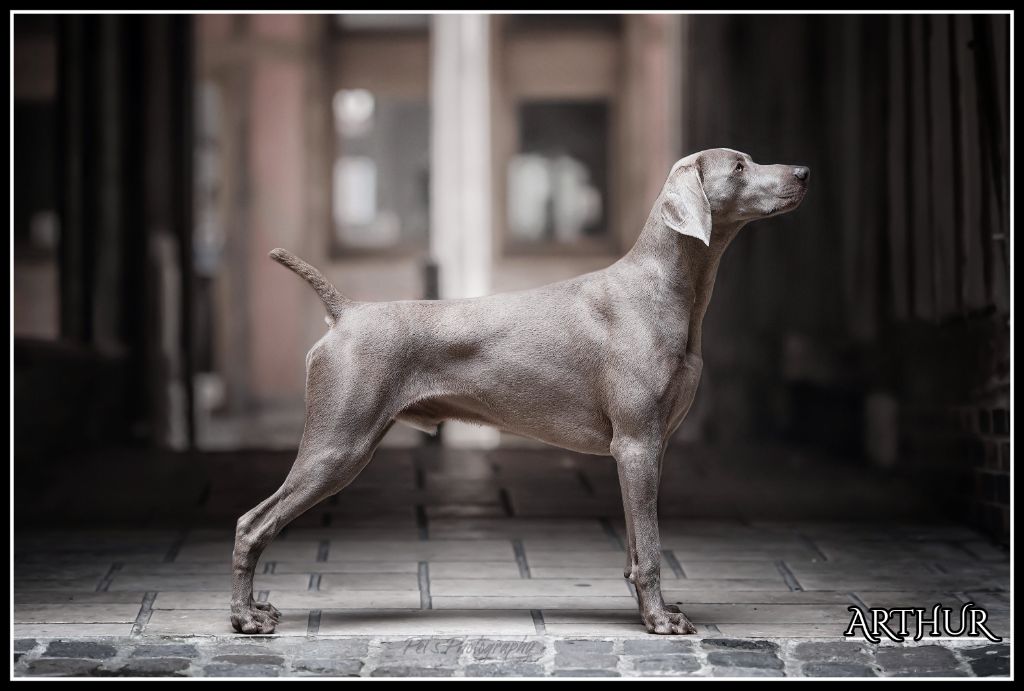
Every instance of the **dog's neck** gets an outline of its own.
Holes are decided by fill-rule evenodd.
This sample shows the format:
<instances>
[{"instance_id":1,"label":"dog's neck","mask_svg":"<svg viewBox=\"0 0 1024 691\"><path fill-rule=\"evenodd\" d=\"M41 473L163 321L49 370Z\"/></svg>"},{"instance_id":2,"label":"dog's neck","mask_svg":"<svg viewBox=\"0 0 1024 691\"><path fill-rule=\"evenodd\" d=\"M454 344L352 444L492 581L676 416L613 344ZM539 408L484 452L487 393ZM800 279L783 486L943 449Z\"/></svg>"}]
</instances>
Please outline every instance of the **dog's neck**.
<instances>
[{"instance_id":1,"label":"dog's neck","mask_svg":"<svg viewBox=\"0 0 1024 691\"><path fill-rule=\"evenodd\" d=\"M710 244L705 246L699 239L681 234L666 225L658 213L652 212L634 247L620 260L638 269L645 278L644 287L657 301L679 315L689 314L689 326L688 351L701 355L701 325L711 296L721 257L745 222L713 223Z\"/></svg>"}]
</instances>

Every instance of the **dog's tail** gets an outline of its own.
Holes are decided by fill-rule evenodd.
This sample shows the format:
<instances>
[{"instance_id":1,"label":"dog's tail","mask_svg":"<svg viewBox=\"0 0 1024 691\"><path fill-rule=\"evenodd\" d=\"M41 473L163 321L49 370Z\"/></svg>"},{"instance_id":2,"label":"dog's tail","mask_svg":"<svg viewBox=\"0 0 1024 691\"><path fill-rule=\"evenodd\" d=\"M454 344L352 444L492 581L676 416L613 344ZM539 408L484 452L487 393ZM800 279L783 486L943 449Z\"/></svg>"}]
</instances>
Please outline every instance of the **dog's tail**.
<instances>
[{"instance_id":1,"label":"dog's tail","mask_svg":"<svg viewBox=\"0 0 1024 691\"><path fill-rule=\"evenodd\" d=\"M320 271L302 259L283 249L277 248L269 253L270 258L287 267L309 283L322 300L328 313L328 320L332 325L340 315L343 308L352 301L348 298L342 295L323 275Z\"/></svg>"}]
</instances>

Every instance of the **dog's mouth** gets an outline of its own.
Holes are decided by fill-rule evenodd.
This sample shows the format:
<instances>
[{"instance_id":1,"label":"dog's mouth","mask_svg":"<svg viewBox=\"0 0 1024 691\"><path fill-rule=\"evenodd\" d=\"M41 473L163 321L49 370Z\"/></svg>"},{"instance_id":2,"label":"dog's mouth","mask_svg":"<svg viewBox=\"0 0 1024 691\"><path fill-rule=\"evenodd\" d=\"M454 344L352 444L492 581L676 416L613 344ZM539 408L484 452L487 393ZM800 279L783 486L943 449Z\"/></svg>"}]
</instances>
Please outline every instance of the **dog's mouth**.
<instances>
[{"instance_id":1,"label":"dog's mouth","mask_svg":"<svg viewBox=\"0 0 1024 691\"><path fill-rule=\"evenodd\" d=\"M806 193L806 188L801 188L791 192L778 196L773 207L768 211L767 216L771 216L787 212L799 205Z\"/></svg>"}]
</instances>

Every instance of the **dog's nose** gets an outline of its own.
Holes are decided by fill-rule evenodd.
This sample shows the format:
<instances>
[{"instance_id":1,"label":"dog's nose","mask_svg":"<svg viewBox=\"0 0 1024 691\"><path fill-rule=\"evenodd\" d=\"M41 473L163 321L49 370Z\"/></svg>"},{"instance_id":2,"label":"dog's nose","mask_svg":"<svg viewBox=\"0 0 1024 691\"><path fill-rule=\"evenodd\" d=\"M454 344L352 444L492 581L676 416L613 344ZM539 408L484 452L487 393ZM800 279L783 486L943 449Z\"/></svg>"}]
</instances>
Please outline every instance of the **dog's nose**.
<instances>
[{"instance_id":1,"label":"dog's nose","mask_svg":"<svg viewBox=\"0 0 1024 691\"><path fill-rule=\"evenodd\" d=\"M810 173L810 168L803 166L794 168L793 174L796 178L802 181L806 181L809 177Z\"/></svg>"}]
</instances>

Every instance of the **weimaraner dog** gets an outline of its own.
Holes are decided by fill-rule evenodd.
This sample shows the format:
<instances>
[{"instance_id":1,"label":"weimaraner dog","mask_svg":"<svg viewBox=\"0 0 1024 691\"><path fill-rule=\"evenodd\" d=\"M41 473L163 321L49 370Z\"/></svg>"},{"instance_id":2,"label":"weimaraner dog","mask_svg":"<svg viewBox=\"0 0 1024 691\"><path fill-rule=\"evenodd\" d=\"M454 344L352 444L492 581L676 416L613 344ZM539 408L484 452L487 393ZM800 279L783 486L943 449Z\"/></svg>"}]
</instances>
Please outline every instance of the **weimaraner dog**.
<instances>
[{"instance_id":1,"label":"weimaraner dog","mask_svg":"<svg viewBox=\"0 0 1024 691\"><path fill-rule=\"evenodd\" d=\"M237 631L252 634L272 632L281 615L275 607L252 598L254 569L262 552L283 527L313 506L347 486L369 462L378 443L396 420L429 432L445 419L491 426L578 452L614 456L618 469L628 541L626 578L635 585L642 622L652 634L684 634L697 632L685 615L664 602L660 582L660 544L657 509L661 464L668 441L690 409L702 371L701 328L723 252L744 224L794 210L805 196L810 170L803 166L755 164L747 154L722 148L692 154L674 165L634 247L608 268L535 289L468 299L367 303L347 299L315 268L280 248L269 255L309 282L325 304L329 329L306 355L305 425L295 463L278 491L238 519L233 557L232 625Z\"/></svg>"}]
</instances>

